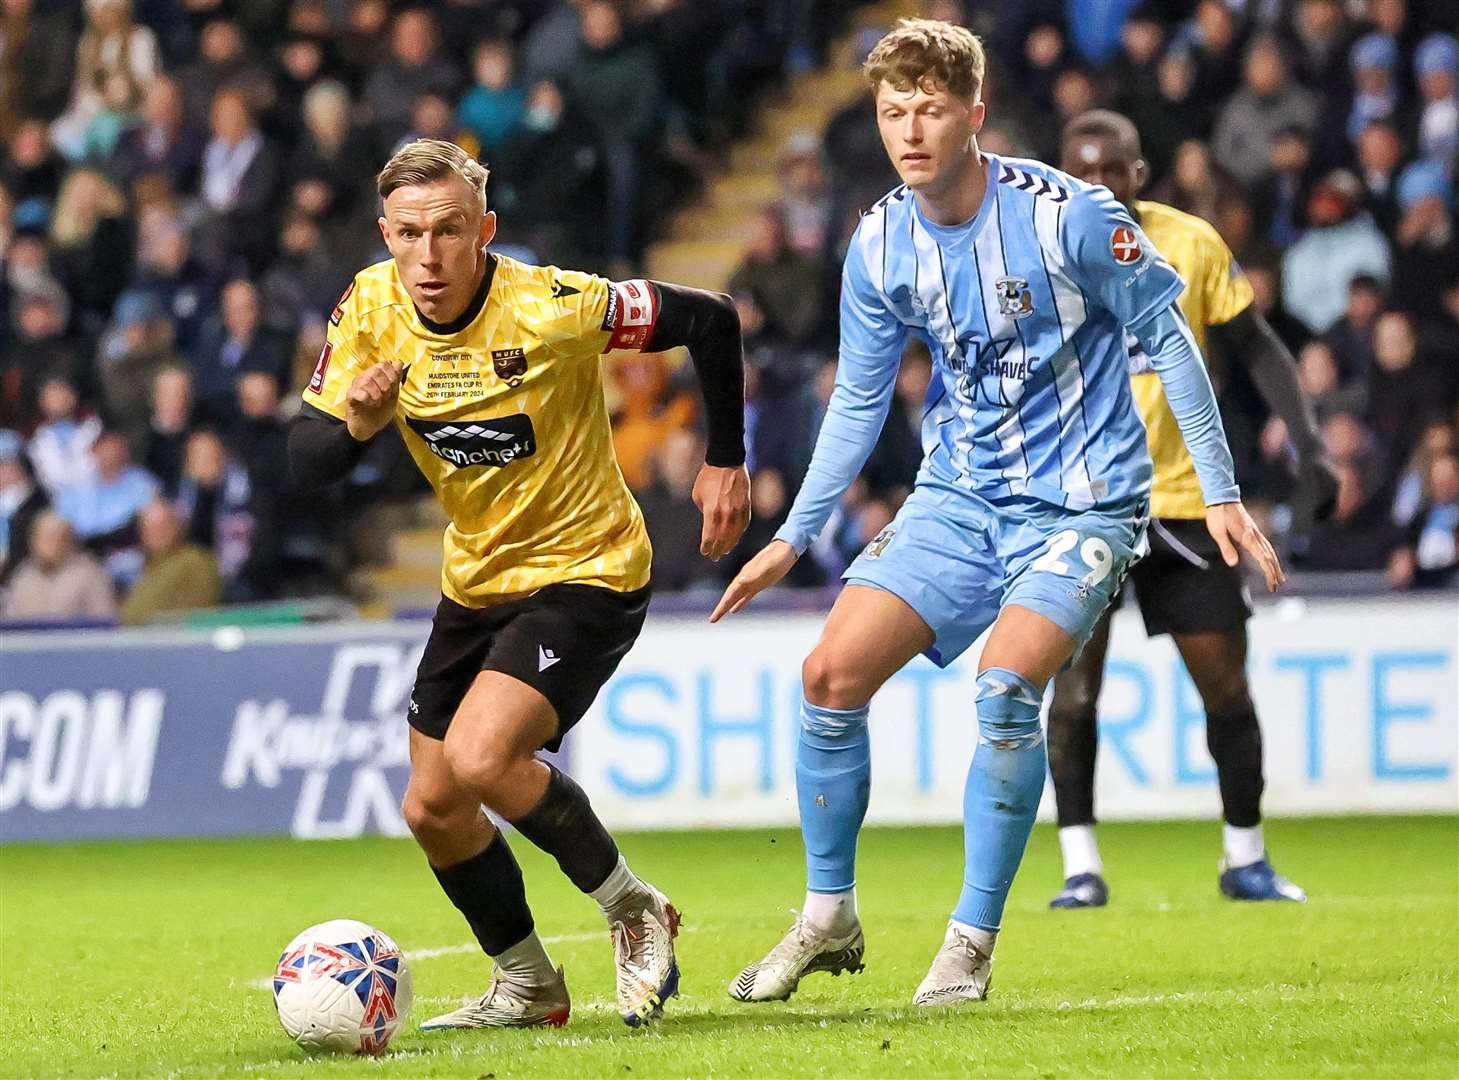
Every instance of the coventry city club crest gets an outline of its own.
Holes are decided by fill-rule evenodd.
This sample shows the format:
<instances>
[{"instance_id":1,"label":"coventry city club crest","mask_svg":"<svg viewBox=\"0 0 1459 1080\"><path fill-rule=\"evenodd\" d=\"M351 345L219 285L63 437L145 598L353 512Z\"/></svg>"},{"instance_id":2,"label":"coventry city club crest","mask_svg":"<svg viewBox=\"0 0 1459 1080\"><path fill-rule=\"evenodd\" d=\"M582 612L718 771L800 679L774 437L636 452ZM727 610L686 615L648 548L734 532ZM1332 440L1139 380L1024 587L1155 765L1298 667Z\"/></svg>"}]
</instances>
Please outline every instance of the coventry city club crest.
<instances>
[{"instance_id":1,"label":"coventry city club crest","mask_svg":"<svg viewBox=\"0 0 1459 1080\"><path fill-rule=\"evenodd\" d=\"M866 547L864 554L867 559L878 559L894 537L897 530L894 526L888 525L879 532Z\"/></svg>"},{"instance_id":2,"label":"coventry city club crest","mask_svg":"<svg viewBox=\"0 0 1459 1080\"><path fill-rule=\"evenodd\" d=\"M1000 313L1007 318L1017 320L1027 317L1033 313L1032 297L1026 278L1015 276L1004 276L996 279L995 284L997 290Z\"/></svg>"}]
</instances>

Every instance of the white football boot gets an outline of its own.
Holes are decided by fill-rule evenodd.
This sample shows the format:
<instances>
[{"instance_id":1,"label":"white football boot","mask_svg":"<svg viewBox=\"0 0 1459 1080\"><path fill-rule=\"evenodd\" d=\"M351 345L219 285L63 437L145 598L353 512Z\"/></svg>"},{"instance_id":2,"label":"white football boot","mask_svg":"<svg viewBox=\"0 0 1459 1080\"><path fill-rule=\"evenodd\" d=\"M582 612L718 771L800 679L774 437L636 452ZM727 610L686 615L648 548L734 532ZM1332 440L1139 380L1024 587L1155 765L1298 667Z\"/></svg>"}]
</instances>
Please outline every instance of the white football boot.
<instances>
[{"instance_id":1,"label":"white football boot","mask_svg":"<svg viewBox=\"0 0 1459 1080\"><path fill-rule=\"evenodd\" d=\"M680 927L680 914L661 892L647 885L646 891L633 894L609 914L610 932L614 946L617 1003L620 1015L628 1026L637 1027L662 1015L663 1005L667 999L678 995L680 975L673 944Z\"/></svg>"},{"instance_id":2,"label":"white football boot","mask_svg":"<svg viewBox=\"0 0 1459 1080\"><path fill-rule=\"evenodd\" d=\"M949 924L943 944L934 959L928 973L914 994L913 1004L926 1007L946 1005L967 1001L980 1001L986 998L991 981L992 956L981 948L957 925Z\"/></svg>"},{"instance_id":3,"label":"white football boot","mask_svg":"<svg viewBox=\"0 0 1459 1080\"><path fill-rule=\"evenodd\" d=\"M497 971L488 989L478 1000L469 1001L460 1008L433 1018L421 1024L420 1029L424 1031L477 1028L496 1028L561 1027L567 1023L571 1006L562 968L558 967L556 985L530 988L505 981Z\"/></svg>"},{"instance_id":4,"label":"white football boot","mask_svg":"<svg viewBox=\"0 0 1459 1080\"><path fill-rule=\"evenodd\" d=\"M831 935L808 922L804 915L798 914L791 929L763 959L744 968L727 989L731 997L744 1002L781 1001L789 998L805 975L817 972L830 972L834 977L845 971L855 974L864 970L864 937L859 921L845 934Z\"/></svg>"}]
</instances>

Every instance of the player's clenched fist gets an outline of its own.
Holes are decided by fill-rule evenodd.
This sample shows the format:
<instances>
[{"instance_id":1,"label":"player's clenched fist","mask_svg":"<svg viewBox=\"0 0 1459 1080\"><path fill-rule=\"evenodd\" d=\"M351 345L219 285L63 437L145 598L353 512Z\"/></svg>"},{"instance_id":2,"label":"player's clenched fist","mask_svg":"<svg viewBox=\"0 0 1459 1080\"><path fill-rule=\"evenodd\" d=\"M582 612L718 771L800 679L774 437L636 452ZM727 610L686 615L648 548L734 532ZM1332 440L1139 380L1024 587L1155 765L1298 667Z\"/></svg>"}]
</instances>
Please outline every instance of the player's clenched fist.
<instances>
[{"instance_id":1,"label":"player's clenched fist","mask_svg":"<svg viewBox=\"0 0 1459 1080\"><path fill-rule=\"evenodd\" d=\"M393 419L404 369L400 362L388 361L375 364L352 381L347 397L347 425L351 436L358 441L367 441L384 429Z\"/></svg>"}]
</instances>

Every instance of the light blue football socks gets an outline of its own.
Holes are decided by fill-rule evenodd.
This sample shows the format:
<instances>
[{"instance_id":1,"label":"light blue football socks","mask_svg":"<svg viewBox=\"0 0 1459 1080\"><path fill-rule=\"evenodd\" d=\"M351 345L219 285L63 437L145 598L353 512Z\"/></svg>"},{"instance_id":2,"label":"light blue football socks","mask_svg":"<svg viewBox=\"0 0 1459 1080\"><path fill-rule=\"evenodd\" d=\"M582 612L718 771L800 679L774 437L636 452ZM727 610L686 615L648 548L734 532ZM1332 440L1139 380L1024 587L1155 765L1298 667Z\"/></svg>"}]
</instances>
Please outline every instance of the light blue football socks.
<instances>
[{"instance_id":1,"label":"light blue football socks","mask_svg":"<svg viewBox=\"0 0 1459 1080\"><path fill-rule=\"evenodd\" d=\"M965 852L964 882L952 920L990 932L999 929L1007 895L1022 857L1039 806L1046 775L1046 751L1040 722L1041 694L1025 678L1005 669L991 668L978 675L976 705L979 728L978 742L969 770L964 797Z\"/></svg>"},{"instance_id":2,"label":"light blue football socks","mask_svg":"<svg viewBox=\"0 0 1459 1080\"><path fill-rule=\"evenodd\" d=\"M812 893L841 893L852 889L855 882L856 840L867 810L870 786L870 748L867 706L851 710L824 708L803 700L801 729L798 740L796 774L800 821L807 861L807 889Z\"/></svg>"},{"instance_id":3,"label":"light blue football socks","mask_svg":"<svg viewBox=\"0 0 1459 1080\"><path fill-rule=\"evenodd\" d=\"M1041 695L1026 679L1008 670L992 668L979 675L976 705L980 738L969 770L964 799L965 843L964 885L952 919L988 931L998 930L1010 885L1022 858L1043 791L1047 765L1040 715ZM856 839L868 808L870 783L870 748L867 707L851 710L827 709L803 700L796 773L800 817L807 862L807 886L809 893L841 894L854 888Z\"/></svg>"}]
</instances>

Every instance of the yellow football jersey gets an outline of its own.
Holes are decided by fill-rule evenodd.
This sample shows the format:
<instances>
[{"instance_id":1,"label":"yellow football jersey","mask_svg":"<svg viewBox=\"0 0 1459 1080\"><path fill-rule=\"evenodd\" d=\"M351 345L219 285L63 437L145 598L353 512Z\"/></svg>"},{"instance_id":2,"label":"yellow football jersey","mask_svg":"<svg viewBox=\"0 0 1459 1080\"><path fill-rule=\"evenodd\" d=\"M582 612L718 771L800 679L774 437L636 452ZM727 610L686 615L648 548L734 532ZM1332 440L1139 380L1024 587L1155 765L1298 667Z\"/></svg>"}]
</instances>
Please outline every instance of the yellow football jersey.
<instances>
[{"instance_id":1,"label":"yellow football jersey","mask_svg":"<svg viewBox=\"0 0 1459 1080\"><path fill-rule=\"evenodd\" d=\"M356 376L375 363L393 359L406 365L395 418L407 446L450 518L444 537L442 593L463 606L479 607L529 594L551 584L573 582L628 592L647 585L652 554L643 519L616 462L598 360L608 348L643 348L652 325L654 295L643 280L615 283L586 273L534 266L494 254L482 289L456 325L426 325L419 316L391 259L361 270L330 317L326 346L303 398L307 404L339 419L346 417L348 387Z\"/></svg>"},{"instance_id":2,"label":"yellow football jersey","mask_svg":"<svg viewBox=\"0 0 1459 1080\"><path fill-rule=\"evenodd\" d=\"M1204 357L1208 327L1230 321L1253 303L1254 291L1224 241L1210 223L1161 203L1139 200L1132 207L1145 234L1187 283L1178 301ZM1158 376L1136 357L1132 385L1135 401L1147 430L1147 440L1154 467L1150 512L1157 518L1203 519L1205 506L1196 472Z\"/></svg>"}]
</instances>

